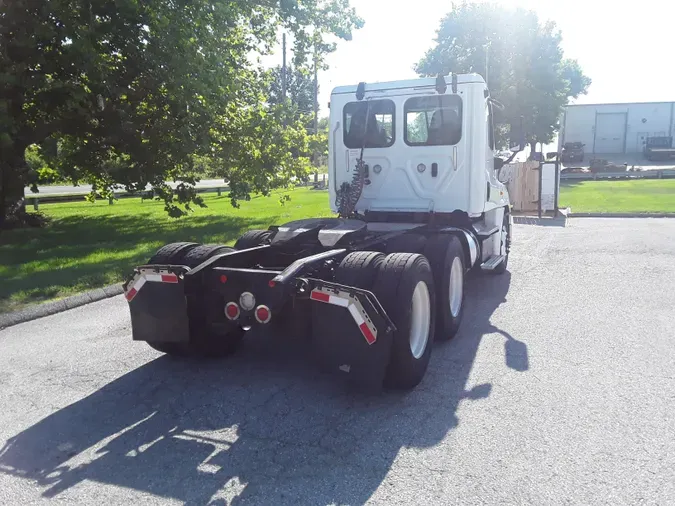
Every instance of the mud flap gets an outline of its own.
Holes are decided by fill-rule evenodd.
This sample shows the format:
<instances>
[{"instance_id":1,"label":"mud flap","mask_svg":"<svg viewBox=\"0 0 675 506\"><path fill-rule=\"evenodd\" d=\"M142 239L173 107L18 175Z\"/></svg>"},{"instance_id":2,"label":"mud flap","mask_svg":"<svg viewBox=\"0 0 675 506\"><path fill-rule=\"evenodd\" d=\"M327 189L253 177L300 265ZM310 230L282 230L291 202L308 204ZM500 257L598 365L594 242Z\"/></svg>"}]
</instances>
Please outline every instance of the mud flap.
<instances>
[{"instance_id":1,"label":"mud flap","mask_svg":"<svg viewBox=\"0 0 675 506\"><path fill-rule=\"evenodd\" d=\"M182 274L187 268L167 266L169 267L145 267L137 269L133 277L124 287L125 295L129 304L131 316L133 340L157 342L188 342L190 337L187 302L184 290L184 282Z\"/></svg>"},{"instance_id":2,"label":"mud flap","mask_svg":"<svg viewBox=\"0 0 675 506\"><path fill-rule=\"evenodd\" d=\"M329 371L342 375L359 390L374 391L381 389L391 353L394 327L372 292L336 284L323 282L312 290L310 298L312 302L313 345L320 361Z\"/></svg>"}]
</instances>

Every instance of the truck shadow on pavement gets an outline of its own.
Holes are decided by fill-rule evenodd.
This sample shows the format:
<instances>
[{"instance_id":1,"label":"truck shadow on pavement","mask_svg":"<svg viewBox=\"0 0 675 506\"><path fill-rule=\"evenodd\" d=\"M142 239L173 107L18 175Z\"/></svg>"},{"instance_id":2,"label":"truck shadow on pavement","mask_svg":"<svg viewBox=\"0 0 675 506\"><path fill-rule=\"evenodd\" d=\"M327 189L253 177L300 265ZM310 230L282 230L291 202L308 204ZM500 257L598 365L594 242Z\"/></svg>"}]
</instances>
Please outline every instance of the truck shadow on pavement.
<instances>
[{"instance_id":1,"label":"truck shadow on pavement","mask_svg":"<svg viewBox=\"0 0 675 506\"><path fill-rule=\"evenodd\" d=\"M501 331L490 324L491 315L506 299L511 274L500 276L478 276L469 283L463 327L451 343L436 344L427 377L417 389L409 393L391 392L368 396L351 391L333 377L317 371L310 356L301 348L270 336L254 336L240 354L230 360L213 362L183 362L162 356L130 372L83 399L56 412L7 441L0 451L0 472L36 481L45 497L55 497L84 482L102 483L182 501L186 504L364 504L382 484L402 448L428 448L439 444L459 422L456 412L460 403L490 396L492 384L479 385L467 391L467 384L482 337ZM506 340L505 366L520 371L528 370L527 347L504 332ZM435 463L420 458L406 464L406 453L401 458L407 475L428 474ZM125 341L119 346L141 346ZM112 492L102 489L100 498Z\"/></svg>"}]
</instances>

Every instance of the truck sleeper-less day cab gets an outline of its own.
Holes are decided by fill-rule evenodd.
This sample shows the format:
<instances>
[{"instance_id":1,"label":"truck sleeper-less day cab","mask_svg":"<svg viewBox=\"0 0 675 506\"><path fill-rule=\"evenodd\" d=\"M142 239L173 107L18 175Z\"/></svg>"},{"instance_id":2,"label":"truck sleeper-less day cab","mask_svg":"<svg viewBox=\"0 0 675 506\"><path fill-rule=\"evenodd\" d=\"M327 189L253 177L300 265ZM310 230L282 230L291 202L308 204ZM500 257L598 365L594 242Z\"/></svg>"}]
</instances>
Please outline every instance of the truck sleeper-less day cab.
<instances>
[{"instance_id":1,"label":"truck sleeper-less day cab","mask_svg":"<svg viewBox=\"0 0 675 506\"><path fill-rule=\"evenodd\" d=\"M425 375L434 340L448 340L457 333L463 313L465 273L473 268L500 273L507 268L511 228L508 193L496 175L503 162L494 158L493 104L482 76L471 74L335 88L331 96L329 146L329 193L331 209L339 215L335 218L310 218L244 234L233 247L176 242L163 247L124 284L130 307L134 340L146 341L157 350L174 355L222 356L234 352L250 328L270 324L305 336L324 365L363 386L413 388Z\"/></svg>"}]
</instances>

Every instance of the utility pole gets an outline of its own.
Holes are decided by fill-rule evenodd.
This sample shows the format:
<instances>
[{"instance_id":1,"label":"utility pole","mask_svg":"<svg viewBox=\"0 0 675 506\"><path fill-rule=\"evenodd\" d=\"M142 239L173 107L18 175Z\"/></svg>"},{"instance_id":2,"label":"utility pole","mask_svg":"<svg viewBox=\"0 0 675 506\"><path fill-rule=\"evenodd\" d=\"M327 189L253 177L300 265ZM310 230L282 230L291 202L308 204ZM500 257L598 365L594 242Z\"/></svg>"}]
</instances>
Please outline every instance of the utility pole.
<instances>
[{"instance_id":1,"label":"utility pole","mask_svg":"<svg viewBox=\"0 0 675 506\"><path fill-rule=\"evenodd\" d=\"M286 35L287 34L283 33L282 38L282 62L283 60L282 67L282 100L285 101L287 93L287 73L286 50Z\"/></svg>"},{"instance_id":2,"label":"utility pole","mask_svg":"<svg viewBox=\"0 0 675 506\"><path fill-rule=\"evenodd\" d=\"M315 40L314 47L314 131L315 135L318 135L318 116L319 112L318 101L318 56L316 44ZM315 166L318 166L318 156L316 150L313 154L313 162ZM315 170L314 175L314 182L317 183L318 181L318 171Z\"/></svg>"},{"instance_id":3,"label":"utility pole","mask_svg":"<svg viewBox=\"0 0 675 506\"><path fill-rule=\"evenodd\" d=\"M318 134L318 116L319 112L318 95L318 56L317 51L316 44L315 42L314 51L314 130L315 134Z\"/></svg>"}]
</instances>

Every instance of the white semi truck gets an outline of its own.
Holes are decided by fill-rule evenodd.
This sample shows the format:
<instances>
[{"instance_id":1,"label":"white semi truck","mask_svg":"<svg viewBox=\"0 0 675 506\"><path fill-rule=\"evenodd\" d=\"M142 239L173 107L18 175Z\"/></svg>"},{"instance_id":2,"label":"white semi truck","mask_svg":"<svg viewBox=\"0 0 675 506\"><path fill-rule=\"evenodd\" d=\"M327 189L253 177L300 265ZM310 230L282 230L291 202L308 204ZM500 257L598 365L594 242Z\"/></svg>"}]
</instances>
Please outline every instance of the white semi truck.
<instances>
[{"instance_id":1,"label":"white semi truck","mask_svg":"<svg viewBox=\"0 0 675 506\"><path fill-rule=\"evenodd\" d=\"M497 176L504 161L494 157L493 101L481 75L454 75L432 78L338 87L331 94L329 145L329 197L336 218L309 218L262 230L249 231L232 247L174 242L163 247L143 266L137 267L124 286L130 308L134 340L144 340L155 349L173 355L223 356L235 351L251 327L293 323L297 333L301 329L325 366L361 385L412 388L424 378L434 341L450 340L457 332L463 315L465 274L472 268L500 274L506 270L510 248L511 220L508 192Z\"/></svg>"}]
</instances>

